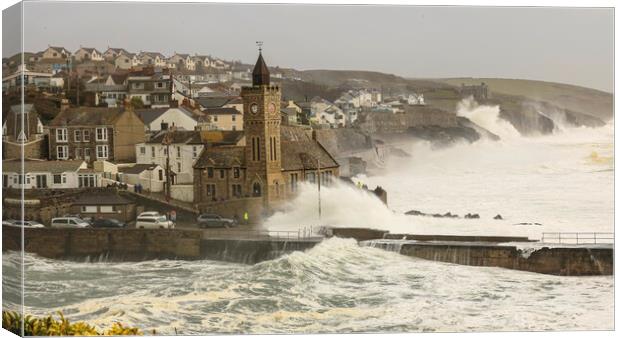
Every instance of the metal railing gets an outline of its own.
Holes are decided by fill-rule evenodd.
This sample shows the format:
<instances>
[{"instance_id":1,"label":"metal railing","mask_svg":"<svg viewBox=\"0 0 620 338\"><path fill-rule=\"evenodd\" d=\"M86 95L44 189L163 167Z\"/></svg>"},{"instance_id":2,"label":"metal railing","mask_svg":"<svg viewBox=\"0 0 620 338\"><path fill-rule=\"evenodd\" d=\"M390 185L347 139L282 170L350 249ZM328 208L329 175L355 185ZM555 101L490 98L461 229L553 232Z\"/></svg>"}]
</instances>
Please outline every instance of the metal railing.
<instances>
[{"instance_id":1,"label":"metal railing","mask_svg":"<svg viewBox=\"0 0 620 338\"><path fill-rule=\"evenodd\" d=\"M602 232L543 232L541 241L542 243L563 244L614 244L614 233Z\"/></svg>"},{"instance_id":2,"label":"metal railing","mask_svg":"<svg viewBox=\"0 0 620 338\"><path fill-rule=\"evenodd\" d=\"M226 229L204 229L207 238L247 239L272 239L295 240L307 239L321 236L313 231L318 229L311 227L304 227L297 230L264 230L242 229L224 228Z\"/></svg>"}]
</instances>

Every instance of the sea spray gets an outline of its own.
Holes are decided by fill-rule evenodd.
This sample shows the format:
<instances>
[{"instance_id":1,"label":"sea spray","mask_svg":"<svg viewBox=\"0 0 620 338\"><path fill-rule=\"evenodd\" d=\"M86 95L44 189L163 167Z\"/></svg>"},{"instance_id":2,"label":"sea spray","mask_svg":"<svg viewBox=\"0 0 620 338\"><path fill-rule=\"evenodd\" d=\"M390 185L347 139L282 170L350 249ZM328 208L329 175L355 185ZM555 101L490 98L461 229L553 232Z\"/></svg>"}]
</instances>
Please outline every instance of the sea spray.
<instances>
[{"instance_id":1,"label":"sea spray","mask_svg":"<svg viewBox=\"0 0 620 338\"><path fill-rule=\"evenodd\" d=\"M465 117L494 134L500 136L501 139L512 139L519 138L520 134L511 123L501 118L499 114L500 112L500 106L496 105L492 106L486 105L479 105L471 96L460 101L457 105L457 115Z\"/></svg>"}]
</instances>

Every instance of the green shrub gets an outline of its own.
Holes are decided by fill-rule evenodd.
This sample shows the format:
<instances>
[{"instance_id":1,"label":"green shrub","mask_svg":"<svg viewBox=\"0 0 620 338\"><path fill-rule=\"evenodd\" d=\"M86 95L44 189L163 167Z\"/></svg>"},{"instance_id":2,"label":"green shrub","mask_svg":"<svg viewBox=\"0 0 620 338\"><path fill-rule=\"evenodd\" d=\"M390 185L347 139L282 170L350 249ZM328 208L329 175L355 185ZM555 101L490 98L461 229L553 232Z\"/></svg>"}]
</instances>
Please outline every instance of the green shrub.
<instances>
[{"instance_id":1,"label":"green shrub","mask_svg":"<svg viewBox=\"0 0 620 338\"><path fill-rule=\"evenodd\" d=\"M51 316L38 318L28 315L25 316L24 325L24 336L70 336L74 335L81 336L88 336L111 335L117 336L122 335L142 335L138 328L126 327L117 322L105 331L98 331L95 327L83 322L70 323L61 312L58 312L59 319L57 320ZM7 330L17 335L21 335L21 314L14 311L3 311L2 316L2 327Z\"/></svg>"}]
</instances>

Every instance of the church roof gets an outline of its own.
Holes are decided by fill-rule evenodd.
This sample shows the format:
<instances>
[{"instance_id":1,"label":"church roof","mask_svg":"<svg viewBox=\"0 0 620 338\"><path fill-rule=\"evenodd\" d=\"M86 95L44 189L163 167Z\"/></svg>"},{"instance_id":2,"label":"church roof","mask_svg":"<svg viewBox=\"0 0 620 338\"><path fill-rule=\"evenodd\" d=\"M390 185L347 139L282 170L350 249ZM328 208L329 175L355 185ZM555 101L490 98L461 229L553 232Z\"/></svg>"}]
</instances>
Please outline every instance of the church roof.
<instances>
[{"instance_id":1,"label":"church roof","mask_svg":"<svg viewBox=\"0 0 620 338\"><path fill-rule=\"evenodd\" d=\"M202 152L199 158L194 165L194 168L204 169L208 167L223 168L229 168L235 166L245 166L245 147L241 146L220 146L218 147L208 148Z\"/></svg>"},{"instance_id":2,"label":"church roof","mask_svg":"<svg viewBox=\"0 0 620 338\"><path fill-rule=\"evenodd\" d=\"M262 56L262 53L260 53L252 73L253 75L253 86L264 85L270 85L270 77L268 68Z\"/></svg>"},{"instance_id":3,"label":"church roof","mask_svg":"<svg viewBox=\"0 0 620 338\"><path fill-rule=\"evenodd\" d=\"M282 169L286 171L299 170L317 170L320 161L320 168L332 168L339 167L338 163L320 143L309 136L304 129L293 126L281 126L281 155Z\"/></svg>"}]
</instances>

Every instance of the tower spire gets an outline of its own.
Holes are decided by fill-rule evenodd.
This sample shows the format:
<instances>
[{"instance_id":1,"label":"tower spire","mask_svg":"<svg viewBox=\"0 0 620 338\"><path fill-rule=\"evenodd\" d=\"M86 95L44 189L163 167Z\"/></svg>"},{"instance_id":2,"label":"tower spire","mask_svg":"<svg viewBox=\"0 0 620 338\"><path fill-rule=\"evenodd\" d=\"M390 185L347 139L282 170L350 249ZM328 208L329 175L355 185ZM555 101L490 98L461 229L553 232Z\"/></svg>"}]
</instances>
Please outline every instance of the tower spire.
<instances>
[{"instance_id":1,"label":"tower spire","mask_svg":"<svg viewBox=\"0 0 620 338\"><path fill-rule=\"evenodd\" d=\"M270 76L268 68L262 56L262 47L263 41L256 41L259 48L259 55L255 66L253 70L253 86L267 85L271 84L270 83Z\"/></svg>"}]
</instances>

